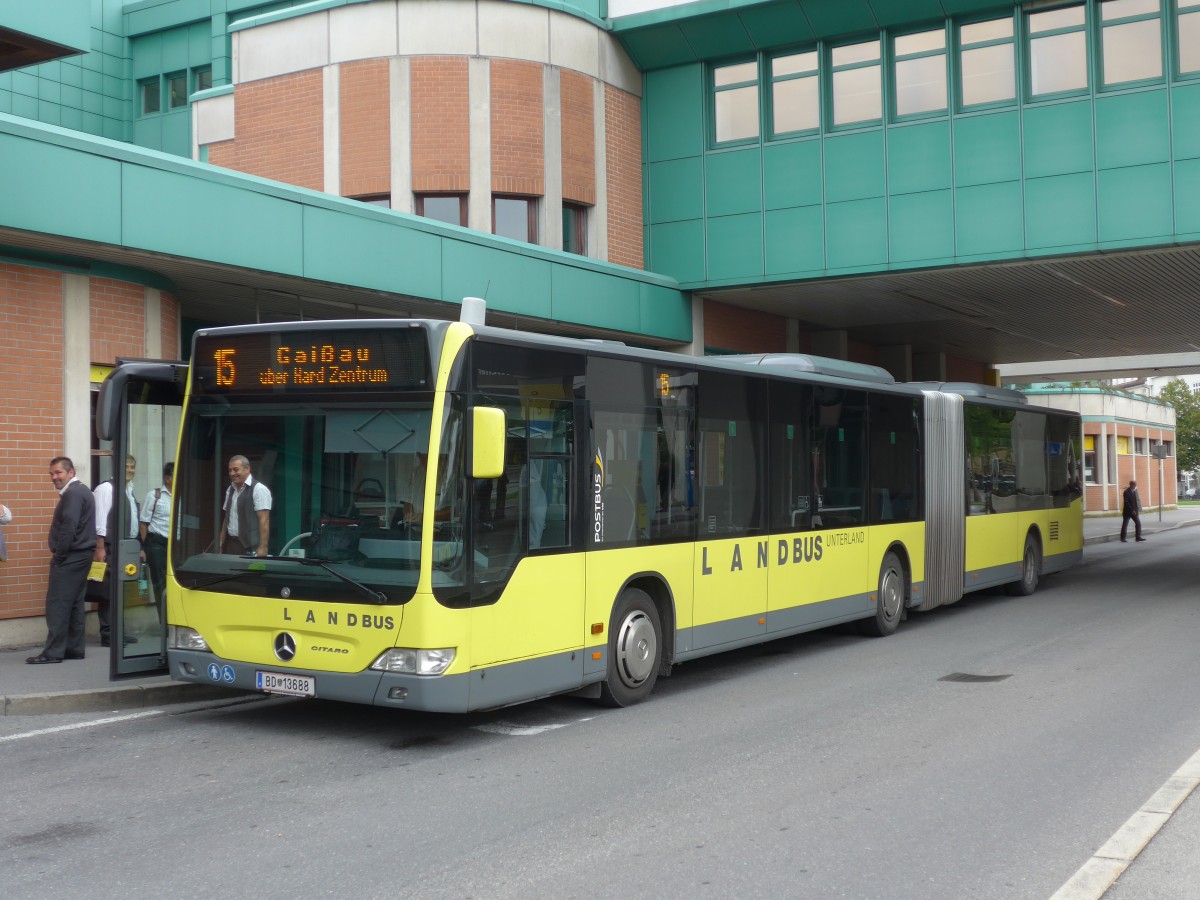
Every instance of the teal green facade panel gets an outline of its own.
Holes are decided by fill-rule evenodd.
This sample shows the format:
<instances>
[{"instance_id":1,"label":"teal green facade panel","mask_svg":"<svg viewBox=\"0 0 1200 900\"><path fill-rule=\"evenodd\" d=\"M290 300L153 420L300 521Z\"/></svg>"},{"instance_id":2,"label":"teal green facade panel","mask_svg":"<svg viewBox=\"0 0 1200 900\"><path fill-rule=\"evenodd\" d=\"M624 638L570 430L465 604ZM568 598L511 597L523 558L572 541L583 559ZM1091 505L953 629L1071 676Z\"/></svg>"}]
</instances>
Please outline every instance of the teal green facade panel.
<instances>
[{"instance_id":1,"label":"teal green facade panel","mask_svg":"<svg viewBox=\"0 0 1200 900\"><path fill-rule=\"evenodd\" d=\"M1190 235L1192 240L1200 240L1200 202L1196 202L1200 194L1200 158L1179 161L1175 167L1174 194L1176 213L1175 231L1179 235Z\"/></svg>"},{"instance_id":2,"label":"teal green facade panel","mask_svg":"<svg viewBox=\"0 0 1200 900\"><path fill-rule=\"evenodd\" d=\"M649 203L647 211L650 224L701 218L704 210L704 191L703 162L700 156L670 160L647 165Z\"/></svg>"},{"instance_id":3,"label":"teal green facade panel","mask_svg":"<svg viewBox=\"0 0 1200 900\"><path fill-rule=\"evenodd\" d=\"M954 175L956 185L962 186L1014 181L1021 179L1021 137L1020 120L1017 111L1002 111L956 118L954 125Z\"/></svg>"},{"instance_id":4,"label":"teal green facade panel","mask_svg":"<svg viewBox=\"0 0 1200 900\"><path fill-rule=\"evenodd\" d=\"M878 25L868 0L803 0L802 6L804 13L818 37L832 37L867 32L878 29Z\"/></svg>"},{"instance_id":5,"label":"teal green facade panel","mask_svg":"<svg viewBox=\"0 0 1200 900\"><path fill-rule=\"evenodd\" d=\"M884 199L878 198L828 204L826 211L827 245L827 261L830 270L849 268L881 267L887 264L887 224L886 203Z\"/></svg>"},{"instance_id":6,"label":"teal green facade panel","mask_svg":"<svg viewBox=\"0 0 1200 900\"><path fill-rule=\"evenodd\" d=\"M826 137L825 158L825 196L828 203L884 196L885 172L884 135L881 129L870 131Z\"/></svg>"},{"instance_id":7,"label":"teal green facade panel","mask_svg":"<svg viewBox=\"0 0 1200 900\"><path fill-rule=\"evenodd\" d=\"M822 144L818 139L768 145L763 150L763 190L766 209L781 209L821 203L823 198L822 167Z\"/></svg>"},{"instance_id":8,"label":"teal green facade panel","mask_svg":"<svg viewBox=\"0 0 1200 900\"><path fill-rule=\"evenodd\" d=\"M492 247L467 241L446 240L441 247L442 273L441 300L459 303L464 296L485 297L490 309L547 318L552 314L551 279L550 267L544 262L522 254L507 253Z\"/></svg>"},{"instance_id":9,"label":"teal green facade panel","mask_svg":"<svg viewBox=\"0 0 1200 900\"><path fill-rule=\"evenodd\" d=\"M122 243L153 251L300 276L304 276L302 206L276 197L168 171L133 165L124 165L122 188ZM165 196L174 197L177 209L188 211L170 224L161 220L161 198Z\"/></svg>"},{"instance_id":10,"label":"teal green facade panel","mask_svg":"<svg viewBox=\"0 0 1200 900\"><path fill-rule=\"evenodd\" d=\"M191 121L190 106L165 115L160 117L162 121L162 143L161 150L181 157L190 158L192 154L191 143Z\"/></svg>"},{"instance_id":11,"label":"teal green facade panel","mask_svg":"<svg viewBox=\"0 0 1200 900\"><path fill-rule=\"evenodd\" d=\"M647 73L644 79L645 91L643 99L645 111L647 159L652 162L697 155L704 150L704 97L703 68L697 64Z\"/></svg>"},{"instance_id":12,"label":"teal green facade panel","mask_svg":"<svg viewBox=\"0 0 1200 900\"><path fill-rule=\"evenodd\" d=\"M761 277L764 273L763 250L763 219L761 213L729 216L708 219L708 281L723 281L732 279Z\"/></svg>"},{"instance_id":13,"label":"teal green facade panel","mask_svg":"<svg viewBox=\"0 0 1200 900\"><path fill-rule=\"evenodd\" d=\"M753 53L756 49L753 41L736 13L728 12L680 22L680 29L688 45L695 54L702 58Z\"/></svg>"},{"instance_id":14,"label":"teal green facade panel","mask_svg":"<svg viewBox=\"0 0 1200 900\"><path fill-rule=\"evenodd\" d=\"M817 272L825 268L824 209L820 206L807 206L801 208L770 210L765 213L764 253L767 277L794 273Z\"/></svg>"},{"instance_id":15,"label":"teal green facade panel","mask_svg":"<svg viewBox=\"0 0 1200 900\"><path fill-rule=\"evenodd\" d=\"M1096 151L1097 167L1101 169L1143 165L1168 161L1170 152L1170 130L1167 89L1161 89L1101 97L1096 100Z\"/></svg>"},{"instance_id":16,"label":"teal green facade panel","mask_svg":"<svg viewBox=\"0 0 1200 900\"><path fill-rule=\"evenodd\" d=\"M649 250L652 254L654 263L653 271L672 278L681 283L691 283L703 281L705 277L705 228L702 218L688 221L651 225Z\"/></svg>"},{"instance_id":17,"label":"teal green facade panel","mask_svg":"<svg viewBox=\"0 0 1200 900\"><path fill-rule=\"evenodd\" d=\"M355 271L355 282L367 288L426 297L437 297L442 295L441 260L442 243L437 236L413 229L398 228L383 218L353 213L310 207L304 209L302 274L306 277L335 283L343 280L348 269Z\"/></svg>"},{"instance_id":18,"label":"teal green facade panel","mask_svg":"<svg viewBox=\"0 0 1200 900\"><path fill-rule=\"evenodd\" d=\"M3 0L0 4L0 24L14 32L31 36L39 40L76 50L87 50L90 45L90 29L92 0Z\"/></svg>"},{"instance_id":19,"label":"teal green facade panel","mask_svg":"<svg viewBox=\"0 0 1200 900\"><path fill-rule=\"evenodd\" d=\"M176 28L162 33L162 64L164 72L170 72L187 68L189 63L190 37L188 28Z\"/></svg>"},{"instance_id":20,"label":"teal green facade panel","mask_svg":"<svg viewBox=\"0 0 1200 900\"><path fill-rule=\"evenodd\" d=\"M591 326L616 330L636 329L640 324L641 299L638 283L630 281L617 283L600 273L590 270L562 265L553 267L551 275L552 318L564 321L577 322Z\"/></svg>"},{"instance_id":21,"label":"teal green facade panel","mask_svg":"<svg viewBox=\"0 0 1200 900\"><path fill-rule=\"evenodd\" d=\"M1186 85L1177 85L1171 89L1173 155L1176 160L1200 158L1200 82L1193 82Z\"/></svg>"},{"instance_id":22,"label":"teal green facade panel","mask_svg":"<svg viewBox=\"0 0 1200 900\"><path fill-rule=\"evenodd\" d=\"M162 126L163 116L153 116L138 119L133 122L133 142L138 145L149 149L162 150Z\"/></svg>"},{"instance_id":23,"label":"teal green facade panel","mask_svg":"<svg viewBox=\"0 0 1200 900\"><path fill-rule=\"evenodd\" d=\"M121 202L121 167L118 163L83 152L9 134L0 133L0 197L0 225L102 243L119 244L121 237L120 223L114 214Z\"/></svg>"},{"instance_id":24,"label":"teal green facade panel","mask_svg":"<svg viewBox=\"0 0 1200 900\"><path fill-rule=\"evenodd\" d=\"M1149 242L1156 242L1173 233L1173 203L1171 169L1167 163L1099 171L1098 178L1099 242L1113 242L1145 239Z\"/></svg>"},{"instance_id":25,"label":"teal green facade panel","mask_svg":"<svg viewBox=\"0 0 1200 900\"><path fill-rule=\"evenodd\" d=\"M642 333L680 342L689 342L692 338L691 299L676 290L641 282L639 293L639 309Z\"/></svg>"},{"instance_id":26,"label":"teal green facade panel","mask_svg":"<svg viewBox=\"0 0 1200 900\"><path fill-rule=\"evenodd\" d=\"M710 217L719 217L743 213L760 212L762 207L762 184L761 153L758 147L710 154L706 157L704 175L706 214Z\"/></svg>"},{"instance_id":27,"label":"teal green facade panel","mask_svg":"<svg viewBox=\"0 0 1200 900\"><path fill-rule=\"evenodd\" d=\"M949 124L945 120L892 128L887 132L888 178L888 192L893 195L947 189L951 187L952 159Z\"/></svg>"},{"instance_id":28,"label":"teal green facade panel","mask_svg":"<svg viewBox=\"0 0 1200 900\"><path fill-rule=\"evenodd\" d=\"M155 33L131 39L132 67L133 77L140 80L163 73L162 51L163 37L162 33Z\"/></svg>"},{"instance_id":29,"label":"teal green facade panel","mask_svg":"<svg viewBox=\"0 0 1200 900\"><path fill-rule=\"evenodd\" d=\"M943 19L946 13L940 0L870 0L871 8L880 27L904 26L922 22L936 23Z\"/></svg>"},{"instance_id":30,"label":"teal green facade panel","mask_svg":"<svg viewBox=\"0 0 1200 900\"><path fill-rule=\"evenodd\" d=\"M953 196L949 189L893 196L889 204L890 262L897 263L953 258L955 246Z\"/></svg>"},{"instance_id":31,"label":"teal green facade panel","mask_svg":"<svg viewBox=\"0 0 1200 900\"><path fill-rule=\"evenodd\" d=\"M956 210L956 248L958 257L994 256L1004 254L1019 255L1024 245L1022 189L1019 181L961 187L955 192Z\"/></svg>"},{"instance_id":32,"label":"teal green facade panel","mask_svg":"<svg viewBox=\"0 0 1200 900\"><path fill-rule=\"evenodd\" d=\"M1029 107L1025 109L1023 143L1025 154L1025 178L1037 178L1054 175L1092 171L1094 150L1091 101L1085 100Z\"/></svg>"},{"instance_id":33,"label":"teal green facade panel","mask_svg":"<svg viewBox=\"0 0 1200 900\"><path fill-rule=\"evenodd\" d=\"M769 6L743 8L738 13L744 27L758 48L766 48L809 43L815 41L815 34L807 20L796 7L784 8Z\"/></svg>"},{"instance_id":34,"label":"teal green facade panel","mask_svg":"<svg viewBox=\"0 0 1200 900\"><path fill-rule=\"evenodd\" d=\"M1093 244L1097 240L1095 182L1093 174L1089 172L1026 180L1025 188L1026 238L1029 250Z\"/></svg>"}]
</instances>

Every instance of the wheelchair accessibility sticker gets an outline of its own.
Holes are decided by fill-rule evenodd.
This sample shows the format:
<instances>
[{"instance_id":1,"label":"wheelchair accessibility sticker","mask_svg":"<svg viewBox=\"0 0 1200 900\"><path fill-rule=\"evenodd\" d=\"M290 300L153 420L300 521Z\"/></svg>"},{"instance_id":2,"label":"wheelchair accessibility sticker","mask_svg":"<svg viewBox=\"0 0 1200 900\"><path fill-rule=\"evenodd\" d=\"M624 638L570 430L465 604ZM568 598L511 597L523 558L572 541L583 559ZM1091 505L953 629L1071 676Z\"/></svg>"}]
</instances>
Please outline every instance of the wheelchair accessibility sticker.
<instances>
[{"instance_id":1,"label":"wheelchair accessibility sticker","mask_svg":"<svg viewBox=\"0 0 1200 900\"><path fill-rule=\"evenodd\" d=\"M226 683L233 684L235 680L235 674L232 666L227 665L222 668L222 680Z\"/></svg>"}]
</instances>

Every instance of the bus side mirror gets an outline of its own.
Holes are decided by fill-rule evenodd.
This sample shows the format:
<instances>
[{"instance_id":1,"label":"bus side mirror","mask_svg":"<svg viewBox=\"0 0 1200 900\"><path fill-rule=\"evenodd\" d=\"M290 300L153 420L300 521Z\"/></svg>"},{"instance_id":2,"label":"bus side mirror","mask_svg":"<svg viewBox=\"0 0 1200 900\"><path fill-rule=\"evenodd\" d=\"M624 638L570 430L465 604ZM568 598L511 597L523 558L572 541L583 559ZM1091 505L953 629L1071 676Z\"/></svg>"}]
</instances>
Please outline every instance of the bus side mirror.
<instances>
[{"instance_id":1,"label":"bus side mirror","mask_svg":"<svg viewBox=\"0 0 1200 900\"><path fill-rule=\"evenodd\" d=\"M483 479L499 478L504 473L506 422L503 408L477 406L472 409L472 454L471 477Z\"/></svg>"}]
</instances>

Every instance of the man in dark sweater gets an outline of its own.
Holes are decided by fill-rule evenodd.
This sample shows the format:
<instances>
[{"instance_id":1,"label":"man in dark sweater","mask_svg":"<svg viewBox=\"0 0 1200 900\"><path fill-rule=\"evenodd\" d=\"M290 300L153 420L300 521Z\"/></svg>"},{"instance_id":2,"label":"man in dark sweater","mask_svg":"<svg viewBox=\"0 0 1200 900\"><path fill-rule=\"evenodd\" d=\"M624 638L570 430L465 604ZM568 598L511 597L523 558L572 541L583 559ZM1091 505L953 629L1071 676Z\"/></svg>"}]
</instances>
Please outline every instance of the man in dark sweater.
<instances>
[{"instance_id":1,"label":"man in dark sweater","mask_svg":"<svg viewBox=\"0 0 1200 900\"><path fill-rule=\"evenodd\" d=\"M84 601L87 578L96 544L94 499L91 491L76 478L73 463L69 458L60 456L51 460L49 471L51 480L60 495L51 523L48 540L51 557L45 614L48 631L47 641L41 653L26 660L29 664L61 663L65 659L83 659L85 647L84 630Z\"/></svg>"}]
</instances>

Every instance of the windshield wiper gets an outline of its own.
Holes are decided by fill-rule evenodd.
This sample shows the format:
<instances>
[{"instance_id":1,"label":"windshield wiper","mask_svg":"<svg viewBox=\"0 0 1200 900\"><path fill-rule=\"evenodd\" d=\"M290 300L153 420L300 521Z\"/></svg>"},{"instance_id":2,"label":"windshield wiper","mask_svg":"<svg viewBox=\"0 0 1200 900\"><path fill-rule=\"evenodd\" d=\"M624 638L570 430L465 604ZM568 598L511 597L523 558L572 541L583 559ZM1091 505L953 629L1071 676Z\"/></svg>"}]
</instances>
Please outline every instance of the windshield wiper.
<instances>
[{"instance_id":1,"label":"windshield wiper","mask_svg":"<svg viewBox=\"0 0 1200 900\"><path fill-rule=\"evenodd\" d=\"M373 602L377 604L383 604L388 602L388 598L385 593L375 590L335 569L325 560L309 557L272 557L265 558L275 561L293 562L305 566L316 566L321 568L333 575L337 578L359 590Z\"/></svg>"}]
</instances>

